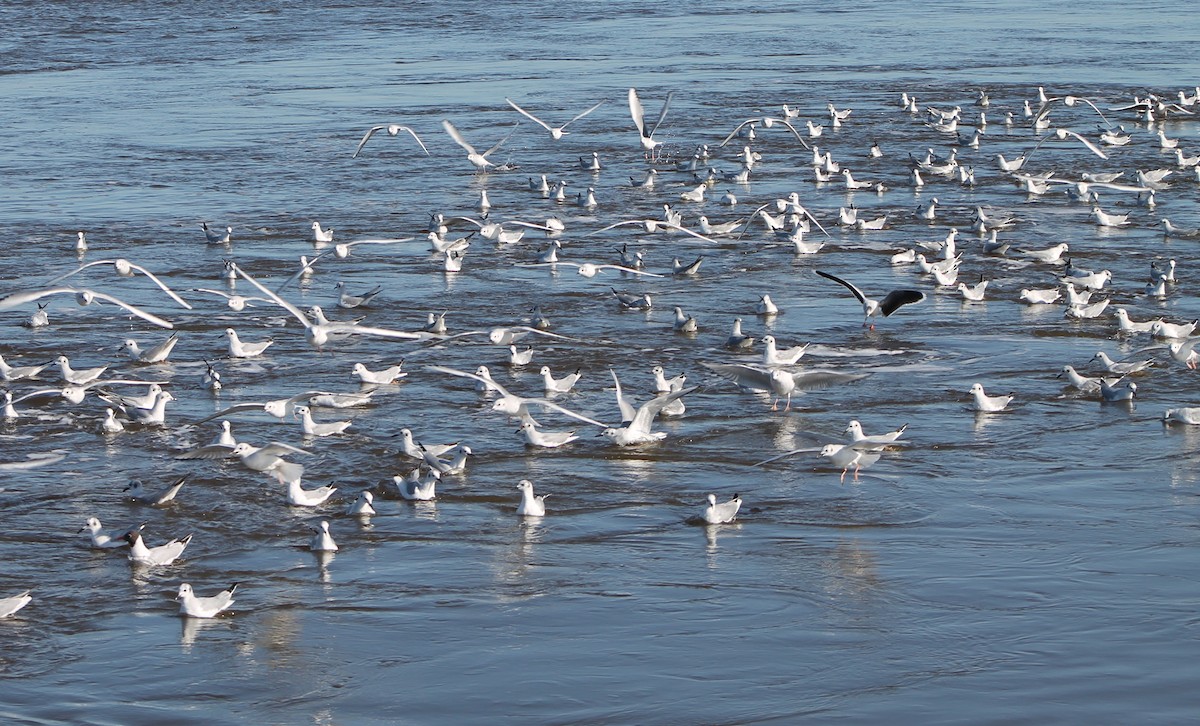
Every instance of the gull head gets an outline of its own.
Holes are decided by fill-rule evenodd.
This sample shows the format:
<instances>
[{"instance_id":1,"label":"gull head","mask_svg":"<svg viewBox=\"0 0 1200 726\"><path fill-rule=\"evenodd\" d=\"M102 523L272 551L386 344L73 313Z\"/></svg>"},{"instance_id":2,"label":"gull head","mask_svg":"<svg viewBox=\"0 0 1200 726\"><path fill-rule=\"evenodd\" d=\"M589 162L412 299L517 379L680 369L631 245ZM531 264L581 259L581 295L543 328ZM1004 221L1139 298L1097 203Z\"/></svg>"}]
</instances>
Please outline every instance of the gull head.
<instances>
[{"instance_id":1,"label":"gull head","mask_svg":"<svg viewBox=\"0 0 1200 726\"><path fill-rule=\"evenodd\" d=\"M182 583L179 587L177 595L175 599L176 601L193 596L193 591L189 583Z\"/></svg>"}]
</instances>

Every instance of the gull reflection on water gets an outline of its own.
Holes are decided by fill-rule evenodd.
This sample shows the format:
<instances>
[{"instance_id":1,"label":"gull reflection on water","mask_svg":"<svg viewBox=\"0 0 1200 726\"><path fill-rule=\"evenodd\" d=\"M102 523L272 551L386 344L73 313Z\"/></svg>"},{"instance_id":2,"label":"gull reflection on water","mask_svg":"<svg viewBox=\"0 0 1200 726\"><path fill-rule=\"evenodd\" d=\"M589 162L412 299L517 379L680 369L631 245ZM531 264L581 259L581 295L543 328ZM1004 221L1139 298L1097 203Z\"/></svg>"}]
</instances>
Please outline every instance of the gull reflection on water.
<instances>
[{"instance_id":1,"label":"gull reflection on water","mask_svg":"<svg viewBox=\"0 0 1200 726\"><path fill-rule=\"evenodd\" d=\"M332 581L331 573L328 566L332 563L336 556L335 552L323 551L313 552L318 568L320 582L326 585L330 585Z\"/></svg>"},{"instance_id":2,"label":"gull reflection on water","mask_svg":"<svg viewBox=\"0 0 1200 726\"><path fill-rule=\"evenodd\" d=\"M731 523L721 524L707 524L703 526L706 542L706 564L709 569L717 569L719 564L717 560L718 550L718 537L730 533L740 531L742 524L736 521Z\"/></svg>"}]
</instances>

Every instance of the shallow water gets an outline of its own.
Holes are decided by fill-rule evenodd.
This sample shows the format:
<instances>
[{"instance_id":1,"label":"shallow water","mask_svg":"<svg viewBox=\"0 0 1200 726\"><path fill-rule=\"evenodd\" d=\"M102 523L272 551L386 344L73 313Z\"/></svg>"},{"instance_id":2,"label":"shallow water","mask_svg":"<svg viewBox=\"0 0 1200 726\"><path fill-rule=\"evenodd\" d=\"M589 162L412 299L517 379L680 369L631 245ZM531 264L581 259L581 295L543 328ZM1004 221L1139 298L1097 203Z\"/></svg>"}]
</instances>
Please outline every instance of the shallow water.
<instances>
[{"instance_id":1,"label":"shallow water","mask_svg":"<svg viewBox=\"0 0 1200 726\"><path fill-rule=\"evenodd\" d=\"M0 598L32 587L34 602L0 624L0 718L38 723L792 722L806 715L845 721L1179 721L1194 713L1198 432L1160 424L1164 408L1195 404L1196 378L1147 337L1118 336L1114 318L1066 322L1061 305L1033 309L1016 301L1020 288L1052 286L1056 267L982 255L970 226L976 205L1020 221L1003 236L1032 249L1067 241L1077 265L1114 272L1111 300L1136 319L1196 320L1193 241L1163 239L1160 218L1200 227L1195 178L1177 172L1151 212L1122 192L1100 192L1105 210L1131 212L1130 228L1103 230L1062 193L1030 198L997 172L992 155L1016 156L1036 143L1032 130L998 123L1037 92L1085 94L1105 110L1151 90L1167 96L1196 85L1199 68L1181 43L1198 29L1168 3L1141 2L1081 21L1034 3L859 4L836 11L704 3L588 5L415 3L405 10L347 4L330 9L230 2L85 9L43 4L0 8L4 51L0 292L37 285L72 267L75 231L88 230L88 261L124 256L155 271L197 307L182 311L145 282L93 267L83 280L175 322L182 339L170 365L131 366L117 350L126 337L155 342L167 334L106 307L50 298L50 329L24 329L33 305L0 314L0 352L13 364L56 357L172 385L167 427L101 435L102 402L19 406L28 416L0 426L3 462L54 449L69 452L59 464L1 475ZM281 282L309 254L312 219L335 228L338 240L415 235L413 244L358 248L344 261L328 256L288 298L345 319L332 285L385 288L368 313L368 324L412 331L443 309L452 333L525 323L535 303L576 342L537 342L533 367L510 371L505 350L472 337L433 346L356 337L316 354L280 309L261 305L236 314L191 287L223 288L221 260L232 258L254 277ZM540 393L539 365L584 372L578 390L556 400L603 420L616 419L609 366L636 400L647 401L655 363L700 385L661 444L617 450L584 425L580 440L558 451L531 451L468 381L423 370L432 363L469 370L482 363L516 393ZM337 481L335 499L315 510L288 507L277 484L234 463L173 460L172 453L209 442L220 427L189 424L230 405L312 390L353 390L352 363L379 367L403 357L410 375L362 409L316 412L318 420L351 417L348 435L306 442L296 424L245 413L230 417L239 440L304 444L307 487ZM635 85L651 116L675 92L660 137L673 161L707 142L723 172L736 170L735 145L715 147L736 124L788 104L825 123L827 101L855 112L816 141L858 176L890 185L882 196L812 183L809 153L779 129L760 130L761 162L748 185L719 184L703 205L678 201L693 182L664 164L656 190L628 186L646 170L624 98ZM563 259L614 262L621 244L646 250L649 270L705 254L699 277L638 280L523 267L547 242L539 234L502 248L475 238L461 274L444 274L422 239L432 211L471 216L485 187L497 218L566 220ZM872 374L862 381L798 396L787 414L711 373L701 362L757 362L721 347L737 315L752 335L814 345L802 364ZM594 231L619 220L658 217L665 201L695 219L731 220L794 190L833 236L817 256L795 256L755 225L741 241ZM897 109L901 90L974 120L977 88L993 96L982 150L958 149L979 180L974 191L943 180L913 192L907 160L954 142ZM466 474L445 479L435 503L408 504L390 489L390 477L413 466L396 452L402 426L429 442L466 441L475 452ZM1104 162L1069 141L1043 144L1030 165L1068 179L1080 172L1174 167L1150 130L1127 114L1112 114L1135 138ZM608 102L556 144L527 121L494 158L520 168L478 177L439 125L447 117L483 149L518 121L504 97L559 123L601 98ZM184 559L161 570L133 570L121 552L91 551L76 530L91 515L112 527L143 521L150 544L194 532ZM1054 378L1064 363L1093 372L1095 351L1156 358L1132 405L1102 404ZM970 303L888 258L893 251L941 239L957 225L963 280L992 279L986 303ZM906 447L885 453L854 482L815 453L857 417L870 433L909 424ZM857 302L812 269L844 275L871 293L916 286L929 297L864 331ZM172 597L183 580L205 595L240 581L233 615L208 622L179 619ZM158 509L127 502L120 491L131 477L156 482L191 473L177 501ZM594 213L541 199L526 182L542 173L600 198ZM711 528L692 524L708 492L745 498L737 523ZM1140 295L1151 260L1177 259L1180 281L1163 302ZM257 361L227 361L222 329L277 342ZM1017 398L1004 414L973 414L966 391L974 381ZM432 152L380 134L349 158L366 127L392 121L413 126ZM543 521L515 517L519 478L550 495ZM327 517L342 550L322 559L307 550L308 525ZM838 206L892 220L878 233L836 230ZM1054 111L1055 123L1095 138L1096 115L1081 106ZM365 526L341 513L362 488L374 490L379 513ZM653 294L652 312L620 311L608 287ZM1164 130L1194 155L1200 123L1175 119ZM227 386L216 398L199 388L204 359L216 360ZM205 246L199 223L234 227L232 246ZM671 333L675 304L701 321L694 338ZM752 314L764 292L785 311L771 321ZM911 213L936 195L942 210L932 224ZM606 167L594 177L576 163L595 150ZM750 465L798 447L810 450L762 467ZM742 200L732 211L718 201L727 188ZM547 413L548 429L573 428ZM887 156L865 158L873 140Z\"/></svg>"}]
</instances>

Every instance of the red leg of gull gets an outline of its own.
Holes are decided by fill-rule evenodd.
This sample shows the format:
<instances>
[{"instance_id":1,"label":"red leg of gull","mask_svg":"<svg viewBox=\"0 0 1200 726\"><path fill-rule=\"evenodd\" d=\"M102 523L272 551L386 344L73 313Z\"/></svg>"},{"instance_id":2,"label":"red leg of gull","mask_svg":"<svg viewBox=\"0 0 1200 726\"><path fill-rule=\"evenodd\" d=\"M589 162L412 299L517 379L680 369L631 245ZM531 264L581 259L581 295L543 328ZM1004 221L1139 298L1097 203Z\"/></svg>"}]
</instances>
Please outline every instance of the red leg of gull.
<instances>
[{"instance_id":1,"label":"red leg of gull","mask_svg":"<svg viewBox=\"0 0 1200 726\"><path fill-rule=\"evenodd\" d=\"M848 469L843 469L843 471L839 480L839 484L844 484L844 479Z\"/></svg>"}]
</instances>

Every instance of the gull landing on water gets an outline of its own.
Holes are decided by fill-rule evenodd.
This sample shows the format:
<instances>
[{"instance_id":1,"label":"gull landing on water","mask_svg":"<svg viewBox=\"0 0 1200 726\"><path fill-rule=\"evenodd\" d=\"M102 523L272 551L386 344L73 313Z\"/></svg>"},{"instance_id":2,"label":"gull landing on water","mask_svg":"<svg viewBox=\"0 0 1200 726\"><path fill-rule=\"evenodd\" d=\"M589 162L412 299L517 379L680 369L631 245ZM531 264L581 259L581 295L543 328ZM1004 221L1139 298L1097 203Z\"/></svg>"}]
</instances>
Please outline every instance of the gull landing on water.
<instances>
[{"instance_id":1,"label":"gull landing on water","mask_svg":"<svg viewBox=\"0 0 1200 726\"><path fill-rule=\"evenodd\" d=\"M468 153L468 159L476 168L478 172L486 171L489 167L496 166L487 157L499 149L512 135L520 124L514 125L512 130L503 138L493 146L481 154L469 143L465 140L453 124L448 120L442 120L443 127L453 140Z\"/></svg>"},{"instance_id":2,"label":"gull landing on water","mask_svg":"<svg viewBox=\"0 0 1200 726\"><path fill-rule=\"evenodd\" d=\"M654 140L653 136L666 116L674 92L668 93L657 120L648 130L645 121L645 111L634 88L630 88L628 94L628 103L632 119L639 133L639 138L642 149L649 154L654 152L657 147L662 145L661 141Z\"/></svg>"}]
</instances>

